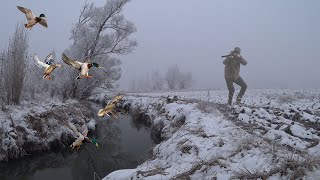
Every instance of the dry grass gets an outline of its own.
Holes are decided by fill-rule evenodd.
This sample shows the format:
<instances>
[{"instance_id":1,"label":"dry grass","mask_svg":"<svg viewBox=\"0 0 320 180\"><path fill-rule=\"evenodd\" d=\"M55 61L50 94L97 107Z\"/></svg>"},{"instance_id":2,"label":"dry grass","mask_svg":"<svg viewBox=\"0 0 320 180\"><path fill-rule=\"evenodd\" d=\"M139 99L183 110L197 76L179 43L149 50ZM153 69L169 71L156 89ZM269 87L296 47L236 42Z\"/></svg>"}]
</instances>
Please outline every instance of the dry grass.
<instances>
[{"instance_id":1,"label":"dry grass","mask_svg":"<svg viewBox=\"0 0 320 180\"><path fill-rule=\"evenodd\" d=\"M280 174L281 176L285 176L292 180L295 179L299 179L305 176L307 172L313 170L313 168L318 167L319 167L320 163L320 157L318 156L313 156L307 155L306 159L301 156L302 155L290 153L292 154L287 154L282 158L280 163L270 170L268 171L260 171L258 170L254 171L250 171L245 168L240 171L235 173L235 175L231 178L236 179L259 179L257 178L266 179L275 174Z\"/></svg>"},{"instance_id":2,"label":"dry grass","mask_svg":"<svg viewBox=\"0 0 320 180\"><path fill-rule=\"evenodd\" d=\"M170 125L173 127L177 127L178 128L182 126L185 122L186 120L186 116L184 115L182 115L178 117L174 117L172 120L172 121Z\"/></svg>"},{"instance_id":3,"label":"dry grass","mask_svg":"<svg viewBox=\"0 0 320 180\"><path fill-rule=\"evenodd\" d=\"M294 97L291 95L283 93L285 94L278 96L278 99L279 103L285 104L283 103L285 103L289 104L296 100L296 97Z\"/></svg>"},{"instance_id":4,"label":"dry grass","mask_svg":"<svg viewBox=\"0 0 320 180\"><path fill-rule=\"evenodd\" d=\"M213 158L208 161L202 161L198 162L195 164L188 170L182 173L176 175L170 178L172 180L189 179L187 180L191 179L190 176L191 175L192 175L197 171L201 169L201 168L205 166L206 167L202 170L203 172L208 170L210 167L215 166L219 166L223 168L225 168L228 166L219 159L217 158Z\"/></svg>"},{"instance_id":5,"label":"dry grass","mask_svg":"<svg viewBox=\"0 0 320 180\"><path fill-rule=\"evenodd\" d=\"M264 171L261 172L257 171L252 171L252 172L246 169L241 170L240 172L236 172L235 175L231 178L234 179L260 179L265 180L269 177L269 173Z\"/></svg>"},{"instance_id":6,"label":"dry grass","mask_svg":"<svg viewBox=\"0 0 320 180\"><path fill-rule=\"evenodd\" d=\"M197 108L201 111L205 113L210 113L214 112L216 108L215 109L215 104L211 102L199 101L197 104Z\"/></svg>"},{"instance_id":7,"label":"dry grass","mask_svg":"<svg viewBox=\"0 0 320 180\"><path fill-rule=\"evenodd\" d=\"M153 176L157 174L166 175L170 174L169 173L164 171L164 169L168 168L166 167L167 168L157 167L155 168L150 170L144 171L141 170L137 171L137 175L142 175L144 177Z\"/></svg>"},{"instance_id":8,"label":"dry grass","mask_svg":"<svg viewBox=\"0 0 320 180\"><path fill-rule=\"evenodd\" d=\"M192 151L194 151L197 156L199 153L199 148L195 145L190 145L186 144L188 145L183 145L179 147L179 149L182 153L186 154L189 153L187 154L192 154Z\"/></svg>"}]
</instances>

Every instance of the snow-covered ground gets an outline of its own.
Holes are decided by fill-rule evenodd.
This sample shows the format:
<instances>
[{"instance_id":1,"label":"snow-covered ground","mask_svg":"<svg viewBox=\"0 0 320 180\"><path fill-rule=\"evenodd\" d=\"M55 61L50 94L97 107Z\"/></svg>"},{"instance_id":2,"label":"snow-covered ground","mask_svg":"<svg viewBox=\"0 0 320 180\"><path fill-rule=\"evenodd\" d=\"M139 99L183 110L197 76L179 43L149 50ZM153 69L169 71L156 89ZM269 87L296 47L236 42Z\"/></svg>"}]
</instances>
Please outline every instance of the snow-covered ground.
<instances>
[{"instance_id":1,"label":"snow-covered ground","mask_svg":"<svg viewBox=\"0 0 320 180\"><path fill-rule=\"evenodd\" d=\"M113 172L103 179L208 179L282 179L293 179L301 177L305 179L317 179L320 174L319 168L320 162L319 149L320 128L319 124L320 116L320 91L318 90L260 89L262 90L248 90L243 100L243 104L230 107L226 106L227 90L212 91L172 92L152 93L127 93L123 105L130 108L134 112L139 111L150 116L152 123L152 129L159 132L161 143L154 147L152 158L140 165L135 169L126 169ZM179 100L172 102L166 102L166 96L176 95ZM96 95L91 100L104 99L103 95Z\"/></svg>"},{"instance_id":2,"label":"snow-covered ground","mask_svg":"<svg viewBox=\"0 0 320 180\"><path fill-rule=\"evenodd\" d=\"M85 123L90 129L95 128L96 121L91 118L91 111L86 107L80 104L79 102L70 100L71 101L62 102L58 100L48 99L49 100L38 102L25 102L18 106L5 106L0 113L0 161L21 157L29 153L40 150L48 150L53 147L68 146L70 145L65 143L72 141L75 136L74 132L70 128L66 127L68 123L73 123L78 129Z\"/></svg>"}]
</instances>

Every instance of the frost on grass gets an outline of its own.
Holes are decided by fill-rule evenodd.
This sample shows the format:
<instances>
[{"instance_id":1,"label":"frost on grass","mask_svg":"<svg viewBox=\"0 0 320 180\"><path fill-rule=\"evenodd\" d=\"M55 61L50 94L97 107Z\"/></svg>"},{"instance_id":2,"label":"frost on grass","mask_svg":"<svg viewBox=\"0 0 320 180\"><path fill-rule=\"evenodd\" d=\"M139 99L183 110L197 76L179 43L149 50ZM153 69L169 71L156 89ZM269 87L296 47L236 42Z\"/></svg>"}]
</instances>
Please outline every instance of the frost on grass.
<instances>
[{"instance_id":1,"label":"frost on grass","mask_svg":"<svg viewBox=\"0 0 320 180\"><path fill-rule=\"evenodd\" d=\"M230 179L293 179L309 177L318 177L319 169L319 130L318 126L320 110L319 91L313 90L251 90L245 95L243 104L230 107L225 106L227 91L207 91L156 93L133 93L127 94L124 104L131 109L150 117L152 127L160 139L159 144L153 148L152 158L140 165L136 169L121 170L110 173L105 179ZM177 99L172 102L165 101L168 95L176 95Z\"/></svg>"},{"instance_id":2,"label":"frost on grass","mask_svg":"<svg viewBox=\"0 0 320 180\"><path fill-rule=\"evenodd\" d=\"M68 101L64 103L57 101L52 101L50 102L45 102L37 104L26 104L18 106L8 106L4 108L4 111L0 111L0 161L5 161L14 158L18 158L35 151L44 150L48 150L52 148L65 147L71 142L76 135L66 125L71 122L79 129L85 123L89 129L95 129L95 122L93 119L89 118L91 113L86 107L75 101Z\"/></svg>"}]
</instances>

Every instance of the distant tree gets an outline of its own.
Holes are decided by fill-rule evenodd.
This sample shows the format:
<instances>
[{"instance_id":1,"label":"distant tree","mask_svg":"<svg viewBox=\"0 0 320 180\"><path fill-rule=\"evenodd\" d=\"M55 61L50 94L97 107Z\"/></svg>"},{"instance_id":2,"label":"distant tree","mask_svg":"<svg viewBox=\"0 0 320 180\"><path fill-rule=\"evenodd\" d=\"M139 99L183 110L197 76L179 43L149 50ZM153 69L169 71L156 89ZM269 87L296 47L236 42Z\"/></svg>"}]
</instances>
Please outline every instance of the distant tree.
<instances>
[{"instance_id":1,"label":"distant tree","mask_svg":"<svg viewBox=\"0 0 320 180\"><path fill-rule=\"evenodd\" d=\"M179 80L178 85L179 89L186 89L190 87L191 87L192 83L192 73L190 72L186 73L181 73L178 82Z\"/></svg>"},{"instance_id":2,"label":"distant tree","mask_svg":"<svg viewBox=\"0 0 320 180\"><path fill-rule=\"evenodd\" d=\"M176 65L170 67L165 75L165 80L170 90L171 89L186 89L190 87L191 87L192 83L192 74L191 72L185 73L181 72L178 66Z\"/></svg>"},{"instance_id":3,"label":"distant tree","mask_svg":"<svg viewBox=\"0 0 320 180\"><path fill-rule=\"evenodd\" d=\"M103 7L96 7L93 3L85 4L82 9L77 23L76 23L72 29L72 33L71 37L73 43L66 52L67 55L74 59L90 61L102 64L105 68L90 72L94 75L94 79L79 80L75 80L77 72L74 70L70 71L68 77L70 77L65 85L66 90L65 94L67 94L73 98L83 98L89 95L94 88L100 86L105 83L111 83L120 79L121 75L121 67L120 69L121 62L117 57L111 55L117 55L130 53L137 44L135 40L130 39L130 35L137 31L133 23L125 19L124 15L121 14L123 6L130 1L128 0L108 0Z\"/></svg>"},{"instance_id":4,"label":"distant tree","mask_svg":"<svg viewBox=\"0 0 320 180\"><path fill-rule=\"evenodd\" d=\"M179 82L180 75L180 71L177 65L173 65L175 66L171 66L168 70L165 76L165 81L166 81L168 86L171 90L176 88Z\"/></svg>"},{"instance_id":5,"label":"distant tree","mask_svg":"<svg viewBox=\"0 0 320 180\"><path fill-rule=\"evenodd\" d=\"M23 26L17 25L13 36L10 40L7 50L1 53L1 62L2 60L1 67L0 75L1 95L1 99L4 103L9 104L19 104L23 86L24 82L25 72L25 64L27 56L28 44L28 37L25 29Z\"/></svg>"},{"instance_id":6,"label":"distant tree","mask_svg":"<svg viewBox=\"0 0 320 180\"><path fill-rule=\"evenodd\" d=\"M130 84L130 90L135 91L137 87L136 86L136 81L137 80L133 79Z\"/></svg>"},{"instance_id":7,"label":"distant tree","mask_svg":"<svg viewBox=\"0 0 320 180\"><path fill-rule=\"evenodd\" d=\"M5 90L4 83L5 79L3 78L4 74L4 67L5 57L5 53L6 52L2 51L0 53L0 60L1 64L0 69L0 94L1 110L5 104Z\"/></svg>"},{"instance_id":8,"label":"distant tree","mask_svg":"<svg viewBox=\"0 0 320 180\"><path fill-rule=\"evenodd\" d=\"M151 75L151 79L152 89L155 90L161 90L163 87L164 81L159 72L160 71L153 71Z\"/></svg>"}]
</instances>

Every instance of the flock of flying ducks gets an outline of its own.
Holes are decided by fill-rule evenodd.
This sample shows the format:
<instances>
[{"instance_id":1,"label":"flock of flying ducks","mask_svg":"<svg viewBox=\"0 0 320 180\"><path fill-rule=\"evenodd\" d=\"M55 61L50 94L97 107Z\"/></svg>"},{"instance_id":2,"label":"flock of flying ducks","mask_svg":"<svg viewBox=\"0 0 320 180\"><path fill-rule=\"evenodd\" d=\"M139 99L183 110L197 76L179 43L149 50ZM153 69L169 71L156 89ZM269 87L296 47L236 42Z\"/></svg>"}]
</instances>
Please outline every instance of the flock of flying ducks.
<instances>
[{"instance_id":1,"label":"flock of flying ducks","mask_svg":"<svg viewBox=\"0 0 320 180\"><path fill-rule=\"evenodd\" d=\"M101 68L103 67L96 63L81 62L70 58L63 53L62 54L62 58L63 62L79 71L79 75L75 79L92 78L89 74L90 67L94 67ZM60 64L54 64L54 57L52 52L42 62L36 54L33 55L33 59L36 65L40 68L44 68L44 72L43 77L44 79L51 80L50 74L58 67L64 67ZM83 125L81 133L78 131L74 124L70 123L66 125L77 135L76 140L69 146L73 149L75 148L78 150L83 143L84 142L90 142L96 145L96 147L99 147L97 142L87 137L88 131L87 127ZM40 14L39 16L35 16L31 10L23 7L17 6L18 9L25 14L28 22L23 26L26 28L32 29L32 27L38 23L47 28L48 26L45 14ZM120 95L115 97L102 109L98 113L98 117L110 116L113 118L118 118L117 112L121 111L117 108L117 104L122 100L123 96Z\"/></svg>"},{"instance_id":2,"label":"flock of flying ducks","mask_svg":"<svg viewBox=\"0 0 320 180\"><path fill-rule=\"evenodd\" d=\"M62 60L68 65L80 71L78 77L77 75L77 79L89 78L93 78L89 75L89 71L91 67L95 67L99 68L103 67L98 64L99 63L94 63L82 62L72 59L68 57L63 53L62 56ZM51 79L50 75L54 70L54 69L58 67L62 67L62 65L60 64L53 64L54 60L53 55L52 53L47 56L47 57L44 62L40 60L36 54L32 57L37 66L41 68L45 68L43 76L43 78L50 80ZM25 14L28 22L24 24L25 28L29 28L31 30L33 26L37 24L38 23L47 28L48 27L46 19L46 16L43 14L38 15L40 16L35 16L31 10L20 6L17 6L18 9Z\"/></svg>"}]
</instances>

